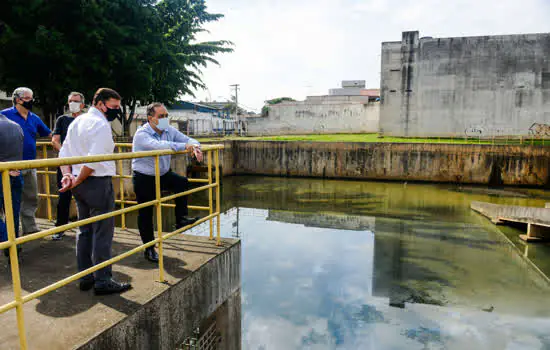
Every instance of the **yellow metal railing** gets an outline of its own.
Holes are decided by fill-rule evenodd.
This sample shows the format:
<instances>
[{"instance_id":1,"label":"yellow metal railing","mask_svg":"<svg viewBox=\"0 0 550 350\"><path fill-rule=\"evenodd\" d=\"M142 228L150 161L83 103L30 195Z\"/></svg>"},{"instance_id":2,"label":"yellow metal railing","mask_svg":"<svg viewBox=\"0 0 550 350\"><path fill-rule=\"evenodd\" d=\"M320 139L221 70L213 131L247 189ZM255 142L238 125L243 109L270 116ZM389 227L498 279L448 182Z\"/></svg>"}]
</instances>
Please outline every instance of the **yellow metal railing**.
<instances>
[{"instance_id":1,"label":"yellow metal railing","mask_svg":"<svg viewBox=\"0 0 550 350\"><path fill-rule=\"evenodd\" d=\"M53 221L52 208L52 198L58 198L59 196L51 193L50 184L50 176L57 176L57 171L50 171L46 168L41 171L37 171L37 175L42 175L44 179L43 183L45 184L45 193L38 193L39 197L46 199L47 218L49 221ZM117 160L117 173L119 173L112 178L119 179L119 198L115 200L115 203L120 205L122 210L127 205L134 205L138 203L135 201L125 199L124 183L124 179L132 179L132 175L124 175L123 160ZM48 159L48 148L51 147L51 142L37 142L37 148L41 148L42 159ZM118 153L122 153L125 151L131 150L133 144L129 143L115 143ZM190 178L187 180L191 183L212 183L208 179ZM188 209L207 211L211 208L204 206L200 206L188 205ZM121 229L126 229L126 215L124 212L121 216ZM175 207L175 204L167 203L163 203L161 207ZM54 177L55 184L57 181L56 177Z\"/></svg>"},{"instance_id":2,"label":"yellow metal railing","mask_svg":"<svg viewBox=\"0 0 550 350\"><path fill-rule=\"evenodd\" d=\"M207 153L208 171L208 179L188 179L192 182L202 182L208 184L179 193L161 198L160 182L159 157L165 155L183 154L188 152L175 152L170 150L120 153L109 155L45 159L39 159L30 161L0 162L0 170L2 178L2 188L4 196L4 207L8 237L8 241L0 243L0 249L9 249L9 254L14 295L14 300L10 302L0 306L0 314L15 308L21 349L27 349L26 333L24 320L23 305L28 302L53 291L96 271L141 251L158 243L159 253L159 281L164 283L163 245L164 241L192 227L210 221L210 239L213 239L213 218L217 216L217 245L221 245L220 230L220 204L219 151L223 149L223 145L209 145L201 147L203 151ZM155 157L155 175L156 199L151 201L127 207L122 206L126 204L133 204L137 202L125 201L122 193L120 202L122 208L114 211L20 237L15 237L10 179L9 171L39 168L46 168L40 172L46 176L46 197L49 202L55 195L50 194L49 185L49 176L56 173L47 169L67 165L108 161L119 161L119 170L122 169L122 160L138 158ZM17 246L30 241L40 239L53 234L112 217L125 214L152 205L156 205L157 225L157 238L99 264L35 291L25 295L22 292ZM189 206L190 209L208 210L209 214L191 225L186 226L169 233L163 233L162 222L162 206L166 206L167 201L208 189L209 193L209 207L197 207ZM216 174L216 182L212 183L212 153L214 153L214 167ZM216 188L216 211L213 213L213 202L211 192ZM38 145L43 148L43 156L47 158L47 143ZM117 176L121 181L125 178L132 178L121 173ZM51 221L51 202L47 204L49 217ZM127 147L124 143L116 147Z\"/></svg>"}]
</instances>

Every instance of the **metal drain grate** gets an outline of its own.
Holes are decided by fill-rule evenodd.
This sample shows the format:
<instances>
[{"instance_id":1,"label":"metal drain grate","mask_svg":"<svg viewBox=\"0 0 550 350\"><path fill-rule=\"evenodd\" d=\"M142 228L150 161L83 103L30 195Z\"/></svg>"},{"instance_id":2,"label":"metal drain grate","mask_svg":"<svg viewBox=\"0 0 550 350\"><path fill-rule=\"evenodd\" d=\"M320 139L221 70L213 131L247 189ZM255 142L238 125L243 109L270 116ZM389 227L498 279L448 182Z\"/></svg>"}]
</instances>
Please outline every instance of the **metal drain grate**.
<instances>
[{"instance_id":1,"label":"metal drain grate","mask_svg":"<svg viewBox=\"0 0 550 350\"><path fill-rule=\"evenodd\" d=\"M220 349L221 337L216 327L216 322L212 322L210 326L200 335L200 330L198 329L194 332L194 336L186 338L183 343L182 350L215 350Z\"/></svg>"}]
</instances>

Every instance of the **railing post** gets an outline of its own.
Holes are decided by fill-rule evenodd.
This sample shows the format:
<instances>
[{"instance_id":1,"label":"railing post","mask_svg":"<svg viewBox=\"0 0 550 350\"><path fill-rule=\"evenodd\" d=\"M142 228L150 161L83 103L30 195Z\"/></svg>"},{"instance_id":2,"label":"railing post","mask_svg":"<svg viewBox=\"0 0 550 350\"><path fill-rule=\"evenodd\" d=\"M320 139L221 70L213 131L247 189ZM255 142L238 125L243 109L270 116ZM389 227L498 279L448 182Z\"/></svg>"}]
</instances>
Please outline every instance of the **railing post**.
<instances>
[{"instance_id":1,"label":"railing post","mask_svg":"<svg viewBox=\"0 0 550 350\"><path fill-rule=\"evenodd\" d=\"M156 199L157 227L159 243L159 279L161 283L165 281L164 275L163 258L163 240L162 217L162 209L161 196L160 173L160 159L158 155L155 158L155 179Z\"/></svg>"},{"instance_id":2,"label":"railing post","mask_svg":"<svg viewBox=\"0 0 550 350\"><path fill-rule=\"evenodd\" d=\"M207 151L208 174L208 182L210 186L212 183L212 150ZM209 194L209 214L212 215L213 213L213 196L212 187L208 188ZM213 241L213 221L212 219L213 218L209 219L209 233L210 231L209 239Z\"/></svg>"},{"instance_id":3,"label":"railing post","mask_svg":"<svg viewBox=\"0 0 550 350\"><path fill-rule=\"evenodd\" d=\"M45 180L47 207L47 211L48 219L49 221L53 221L52 216L51 195L50 186L49 175L48 171L50 170L46 166L45 171ZM47 159L47 145L43 145L42 147L43 153L43 159Z\"/></svg>"},{"instance_id":4,"label":"railing post","mask_svg":"<svg viewBox=\"0 0 550 350\"><path fill-rule=\"evenodd\" d=\"M219 160L219 150L215 150L215 155L216 189L216 210L217 216L216 214L217 223L216 221L217 240L216 245L221 245L220 228L221 230L220 220L221 222L220 215L220 183Z\"/></svg>"},{"instance_id":5,"label":"railing post","mask_svg":"<svg viewBox=\"0 0 550 350\"><path fill-rule=\"evenodd\" d=\"M20 346L22 350L27 350L27 345L24 321L23 304L22 299L20 274L17 250L17 246L15 242L15 233L14 216L12 204L11 185L9 171L6 170L2 172L2 187L4 199L4 207L8 239L11 244L9 248L11 269L14 295L16 306L17 325L19 334Z\"/></svg>"},{"instance_id":6,"label":"railing post","mask_svg":"<svg viewBox=\"0 0 550 350\"><path fill-rule=\"evenodd\" d=\"M125 198L124 193L124 188L123 167L123 161L119 159L117 166L118 164L119 180L119 186L121 205L121 209L125 209L124 198ZM125 214L121 214L121 229L126 229L126 225ZM118 149L118 153L122 153L122 149L119 145Z\"/></svg>"}]
</instances>

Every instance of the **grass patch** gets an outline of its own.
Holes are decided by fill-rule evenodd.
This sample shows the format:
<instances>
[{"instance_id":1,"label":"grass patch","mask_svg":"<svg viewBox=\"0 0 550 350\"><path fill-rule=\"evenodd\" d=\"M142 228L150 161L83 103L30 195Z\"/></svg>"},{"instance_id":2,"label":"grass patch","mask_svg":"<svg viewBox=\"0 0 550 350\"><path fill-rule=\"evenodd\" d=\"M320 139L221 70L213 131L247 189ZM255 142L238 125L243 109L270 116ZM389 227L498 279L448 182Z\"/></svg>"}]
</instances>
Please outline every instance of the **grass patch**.
<instances>
[{"instance_id":1,"label":"grass patch","mask_svg":"<svg viewBox=\"0 0 550 350\"><path fill-rule=\"evenodd\" d=\"M444 144L499 144L532 145L550 145L550 140L523 138L513 138L508 139L500 138L492 139L464 138L416 138L394 137L381 137L376 133L370 133L366 134L333 134L311 135L288 135L274 136L242 137L233 136L223 137L216 137L196 138L201 142L216 142L229 140L258 141L299 141L322 142L355 142L378 143L424 143L435 144L439 143Z\"/></svg>"}]
</instances>

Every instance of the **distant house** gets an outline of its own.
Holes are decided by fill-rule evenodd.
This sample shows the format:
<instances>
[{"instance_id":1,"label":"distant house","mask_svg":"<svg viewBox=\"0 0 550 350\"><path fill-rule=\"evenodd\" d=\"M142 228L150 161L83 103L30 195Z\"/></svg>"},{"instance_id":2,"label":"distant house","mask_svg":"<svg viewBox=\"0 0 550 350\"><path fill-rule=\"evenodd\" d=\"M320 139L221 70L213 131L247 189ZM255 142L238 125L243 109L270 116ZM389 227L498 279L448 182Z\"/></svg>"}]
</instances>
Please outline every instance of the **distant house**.
<instances>
[{"instance_id":1,"label":"distant house","mask_svg":"<svg viewBox=\"0 0 550 350\"><path fill-rule=\"evenodd\" d=\"M227 110L222 107L221 108L210 105L205 104L186 101L178 101L173 104L168 106L168 109L176 111L180 110L187 111L194 111L200 113L207 113L214 114L221 118L225 118L229 119L230 115L229 110Z\"/></svg>"},{"instance_id":2,"label":"distant house","mask_svg":"<svg viewBox=\"0 0 550 350\"><path fill-rule=\"evenodd\" d=\"M199 103L184 101L179 101L175 103L167 106L171 125L186 134L191 135L221 135L233 133L235 129L236 122L227 111ZM136 129L147 122L146 110L146 106L141 106L136 109L136 114L131 126L130 132L134 136Z\"/></svg>"}]
</instances>

